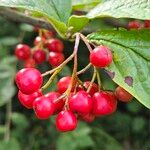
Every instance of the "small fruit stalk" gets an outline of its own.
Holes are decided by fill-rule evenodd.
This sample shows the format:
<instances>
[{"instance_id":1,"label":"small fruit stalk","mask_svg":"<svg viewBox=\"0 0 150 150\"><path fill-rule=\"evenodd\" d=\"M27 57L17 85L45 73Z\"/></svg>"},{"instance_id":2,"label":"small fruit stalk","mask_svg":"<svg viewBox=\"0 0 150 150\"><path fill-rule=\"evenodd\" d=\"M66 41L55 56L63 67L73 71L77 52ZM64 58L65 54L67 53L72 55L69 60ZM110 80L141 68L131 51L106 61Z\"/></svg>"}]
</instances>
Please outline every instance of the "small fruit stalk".
<instances>
[{"instance_id":1,"label":"small fruit stalk","mask_svg":"<svg viewBox=\"0 0 150 150\"><path fill-rule=\"evenodd\" d=\"M133 96L120 87L117 88L115 92L104 90L101 83L100 75L98 69L108 67L113 62L113 57L112 50L106 46L102 45L96 46L93 51L87 39L82 34L78 33L74 36L76 36L74 50L73 52L66 60L62 61L64 58L62 55L63 47L61 42L55 39L47 42L47 46L49 50L49 62L55 66L55 68L42 74L38 70L34 68L26 68L19 71L16 75L16 83L19 89L18 98L22 105L29 109L33 109L37 118L42 120L47 119L52 115L56 115L56 127L58 131L63 132L71 131L76 129L79 120L89 122L93 122L96 117L102 116L109 115L115 112L117 108L117 98L121 101L127 102L131 100ZM42 94L43 91L49 87L54 79L61 71L66 64L73 59L74 65L72 75L63 77L58 81L57 85L57 89L46 94ZM86 67L79 71L77 70L78 66L78 62L77 58L78 50L80 39L84 41L87 47L90 52L89 63ZM79 79L79 75L86 72L85 71L91 67L93 68L93 75L91 81L87 81L83 82ZM42 51L38 49L39 50L33 52L34 60L37 62L35 58L39 58L38 53ZM46 75L51 75L48 81L42 86L43 81L43 77L48 76ZM42 38L36 38L35 45L38 45ZM26 47L27 51L31 48Z\"/></svg>"}]
</instances>

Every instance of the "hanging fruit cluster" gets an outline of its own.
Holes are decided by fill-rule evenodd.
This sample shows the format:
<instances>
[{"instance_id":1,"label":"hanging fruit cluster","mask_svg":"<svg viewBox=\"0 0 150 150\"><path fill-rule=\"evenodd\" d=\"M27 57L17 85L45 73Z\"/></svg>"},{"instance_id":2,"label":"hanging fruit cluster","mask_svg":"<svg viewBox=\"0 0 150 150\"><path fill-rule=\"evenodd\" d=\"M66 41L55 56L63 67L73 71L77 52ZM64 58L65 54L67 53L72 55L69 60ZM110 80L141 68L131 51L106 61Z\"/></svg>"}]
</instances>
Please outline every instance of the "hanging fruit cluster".
<instances>
[{"instance_id":1,"label":"hanging fruit cluster","mask_svg":"<svg viewBox=\"0 0 150 150\"><path fill-rule=\"evenodd\" d=\"M55 33L53 31L49 31L41 29L42 30L38 30L39 32L39 36L36 37L33 43L34 43L34 47L30 48L28 45L24 44L18 44L15 49L15 54L18 59L24 62L24 67L27 68L36 67L36 64L41 64L45 62L46 61L48 61L51 66L54 67L58 66L59 65L63 62L65 58L63 53L64 47L63 42L55 37Z\"/></svg>"},{"instance_id":2,"label":"hanging fruit cluster","mask_svg":"<svg viewBox=\"0 0 150 150\"><path fill-rule=\"evenodd\" d=\"M87 39L81 34L77 32L76 37L75 44L73 53L65 60L63 59L57 62L59 59L58 55L56 58L57 63L51 62L51 58L49 61L54 66L58 66L53 69L42 74L36 69L31 67L20 70L16 75L16 83L19 89L18 98L22 105L29 109L33 109L38 119L48 119L52 115L56 115L56 127L60 132L70 131L74 130L77 126L79 119L87 122L91 122L97 117L102 116L109 115L115 112L117 108L117 101L128 102L134 97L130 94L121 87L116 88L115 92L109 91L104 90L101 84L100 75L97 69L107 67L113 62L113 57L112 50L106 46L102 45L96 46L93 50L91 47ZM43 94L43 90L49 87L52 81L68 62L72 60L74 58L74 65L72 75L63 77L58 81L57 85L57 89L46 94ZM89 61L90 62L86 67L79 71L77 69L78 62L77 57L78 48L80 39L84 41L88 48L90 52ZM49 56L54 56L50 53L58 53L64 55L61 53L63 50L63 44L59 40L55 39L46 40L46 45L50 52ZM79 75L91 67L93 67L93 75L91 81L87 81L83 82L79 79ZM19 55L18 50L20 48L16 48L16 55L20 58L24 58L21 60L26 60L30 55L30 48L27 46L23 46L23 53L25 50L25 56ZM34 53L43 52L43 50L36 49L33 53L33 58L36 62L42 62L37 60ZM43 77L52 74L46 84L42 86L43 82ZM43 41L40 36L34 42L37 47ZM37 40L39 38L41 40Z\"/></svg>"}]
</instances>

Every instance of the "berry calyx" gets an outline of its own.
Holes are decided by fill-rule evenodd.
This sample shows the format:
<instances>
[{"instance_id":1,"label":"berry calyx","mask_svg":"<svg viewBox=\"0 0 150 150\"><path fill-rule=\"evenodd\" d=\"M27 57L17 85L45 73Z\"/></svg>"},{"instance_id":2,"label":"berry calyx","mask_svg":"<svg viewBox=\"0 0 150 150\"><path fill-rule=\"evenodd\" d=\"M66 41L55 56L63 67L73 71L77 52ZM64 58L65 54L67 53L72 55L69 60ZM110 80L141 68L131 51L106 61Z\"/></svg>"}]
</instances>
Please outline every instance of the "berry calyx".
<instances>
[{"instance_id":1,"label":"berry calyx","mask_svg":"<svg viewBox=\"0 0 150 150\"><path fill-rule=\"evenodd\" d=\"M115 91L116 98L120 101L124 102L128 102L132 100L133 98L133 96L124 89L122 87L118 86Z\"/></svg>"},{"instance_id":2,"label":"berry calyx","mask_svg":"<svg viewBox=\"0 0 150 150\"><path fill-rule=\"evenodd\" d=\"M24 68L35 68L36 64L34 59L30 58L26 60L24 64Z\"/></svg>"},{"instance_id":3,"label":"berry calyx","mask_svg":"<svg viewBox=\"0 0 150 150\"><path fill-rule=\"evenodd\" d=\"M57 115L56 120L56 127L58 131L65 132L74 130L77 126L77 119L75 115L76 114L74 114L70 111L65 110L63 111L62 111Z\"/></svg>"},{"instance_id":4,"label":"berry calyx","mask_svg":"<svg viewBox=\"0 0 150 150\"><path fill-rule=\"evenodd\" d=\"M144 23L144 27L146 28L150 28L150 20L145 20Z\"/></svg>"},{"instance_id":5,"label":"berry calyx","mask_svg":"<svg viewBox=\"0 0 150 150\"><path fill-rule=\"evenodd\" d=\"M49 50L49 51L58 52L62 52L64 48L63 42L61 40L57 39L51 39L47 41L46 45Z\"/></svg>"},{"instance_id":6,"label":"berry calyx","mask_svg":"<svg viewBox=\"0 0 150 150\"><path fill-rule=\"evenodd\" d=\"M97 116L103 115L107 115L111 114L116 111L117 105L117 101L113 93L112 92L108 92L100 91L102 92L98 92L93 95L93 114Z\"/></svg>"},{"instance_id":7,"label":"berry calyx","mask_svg":"<svg viewBox=\"0 0 150 150\"><path fill-rule=\"evenodd\" d=\"M92 97L93 95L93 94L99 91L99 88L97 84L96 83L92 83L92 85L90 91L88 92ZM85 81L83 85L87 90L90 85L90 81L86 81L86 83Z\"/></svg>"},{"instance_id":8,"label":"berry calyx","mask_svg":"<svg viewBox=\"0 0 150 150\"><path fill-rule=\"evenodd\" d=\"M63 77L58 81L57 86L57 91L62 94L63 93L66 91L71 81L71 77L70 76L66 76L64 77ZM75 87L76 82L76 80L73 84L71 91L73 91Z\"/></svg>"},{"instance_id":9,"label":"berry calyx","mask_svg":"<svg viewBox=\"0 0 150 150\"><path fill-rule=\"evenodd\" d=\"M20 60L27 60L30 56L31 55L31 51L29 46L25 44L18 44L15 49L15 53L16 57Z\"/></svg>"},{"instance_id":10,"label":"berry calyx","mask_svg":"<svg viewBox=\"0 0 150 150\"><path fill-rule=\"evenodd\" d=\"M112 60L112 56L113 58L111 50L105 46L101 45L97 47L90 53L90 61L94 66L102 68L106 67L111 64Z\"/></svg>"},{"instance_id":11,"label":"berry calyx","mask_svg":"<svg viewBox=\"0 0 150 150\"><path fill-rule=\"evenodd\" d=\"M49 98L49 100L51 100L54 104L55 108L54 109L54 114L60 112L62 110L65 103L66 102L62 99L61 99L57 102L54 101L59 98L61 95L60 93L56 92L49 92L49 93L44 96Z\"/></svg>"},{"instance_id":12,"label":"berry calyx","mask_svg":"<svg viewBox=\"0 0 150 150\"><path fill-rule=\"evenodd\" d=\"M33 108L37 117L37 118L42 119L48 119L54 112L54 107L55 107L53 102L47 97L43 96L36 98L34 102L33 103Z\"/></svg>"},{"instance_id":13,"label":"berry calyx","mask_svg":"<svg viewBox=\"0 0 150 150\"><path fill-rule=\"evenodd\" d=\"M129 22L128 27L130 29L139 29L141 26L140 22L139 22L135 20L136 21L133 21Z\"/></svg>"},{"instance_id":14,"label":"berry calyx","mask_svg":"<svg viewBox=\"0 0 150 150\"><path fill-rule=\"evenodd\" d=\"M64 59L64 54L55 52L49 52L48 60L50 65L54 66L55 67L59 66L64 60L65 58Z\"/></svg>"},{"instance_id":15,"label":"berry calyx","mask_svg":"<svg viewBox=\"0 0 150 150\"><path fill-rule=\"evenodd\" d=\"M41 87L43 80L41 73L36 69L34 68L24 68L26 69L21 69L16 75L16 83L21 92L23 92L23 93L28 95L33 93L37 91Z\"/></svg>"},{"instance_id":16,"label":"berry calyx","mask_svg":"<svg viewBox=\"0 0 150 150\"><path fill-rule=\"evenodd\" d=\"M39 64L43 63L46 59L46 55L45 51L41 50L42 49L38 49L34 51L33 54L33 58L37 64Z\"/></svg>"},{"instance_id":17,"label":"berry calyx","mask_svg":"<svg viewBox=\"0 0 150 150\"><path fill-rule=\"evenodd\" d=\"M42 96L42 91L41 90L37 90L39 91L32 93L34 94L27 95L23 93L20 91L18 93L18 98L21 104L27 108L30 109L34 108L33 107L33 103L36 98Z\"/></svg>"},{"instance_id":18,"label":"berry calyx","mask_svg":"<svg viewBox=\"0 0 150 150\"><path fill-rule=\"evenodd\" d=\"M87 114L91 112L92 110L92 106L93 102L91 96L87 93L84 91L80 91L70 97L69 100L69 107L72 112L76 112L82 114Z\"/></svg>"}]
</instances>

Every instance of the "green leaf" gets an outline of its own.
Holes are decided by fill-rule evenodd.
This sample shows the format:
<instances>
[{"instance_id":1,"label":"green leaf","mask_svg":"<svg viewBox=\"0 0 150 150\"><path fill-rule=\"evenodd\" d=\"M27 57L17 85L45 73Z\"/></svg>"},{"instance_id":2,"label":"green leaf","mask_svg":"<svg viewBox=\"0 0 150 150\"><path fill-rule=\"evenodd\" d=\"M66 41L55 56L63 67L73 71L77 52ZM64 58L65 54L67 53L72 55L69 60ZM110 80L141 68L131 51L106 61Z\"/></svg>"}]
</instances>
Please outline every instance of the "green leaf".
<instances>
[{"instance_id":1,"label":"green leaf","mask_svg":"<svg viewBox=\"0 0 150 150\"><path fill-rule=\"evenodd\" d=\"M64 37L67 30L67 28L66 24L70 16L71 12L71 0L64 0L66 1L58 0L29 0L26 1L22 0L10 0L4 1L6 0L0 0L0 6L12 7L21 8L33 11L33 12L37 12L47 18L48 20L58 32L60 35Z\"/></svg>"},{"instance_id":2,"label":"green leaf","mask_svg":"<svg viewBox=\"0 0 150 150\"><path fill-rule=\"evenodd\" d=\"M91 10L87 15L88 18L92 19L93 18L102 17L106 17L123 18L135 18L145 20L150 18L150 1L144 0L108 0L101 3Z\"/></svg>"},{"instance_id":3,"label":"green leaf","mask_svg":"<svg viewBox=\"0 0 150 150\"><path fill-rule=\"evenodd\" d=\"M113 53L113 63L106 69L108 73L114 75L113 80L119 85L125 89L144 105L149 108L150 108L150 74L150 37L150 30L133 30L129 31L125 30L103 30L103 31L89 35L88 38L90 41L99 44L103 44L107 46L112 49Z\"/></svg>"}]
</instances>

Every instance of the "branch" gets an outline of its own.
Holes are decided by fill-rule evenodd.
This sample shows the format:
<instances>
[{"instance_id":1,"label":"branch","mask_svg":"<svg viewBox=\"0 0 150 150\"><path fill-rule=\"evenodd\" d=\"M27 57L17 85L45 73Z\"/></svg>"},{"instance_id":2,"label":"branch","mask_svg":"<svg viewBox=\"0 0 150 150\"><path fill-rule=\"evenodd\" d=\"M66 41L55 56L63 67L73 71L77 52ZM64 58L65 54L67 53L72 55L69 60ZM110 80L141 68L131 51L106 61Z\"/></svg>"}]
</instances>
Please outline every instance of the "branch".
<instances>
[{"instance_id":1,"label":"branch","mask_svg":"<svg viewBox=\"0 0 150 150\"><path fill-rule=\"evenodd\" d=\"M0 16L1 16L9 20L11 20L17 22L25 23L35 26L49 30L52 30L53 28L50 24L50 23L38 18L39 19L31 17L22 13L12 10L8 8L4 8L0 7Z\"/></svg>"}]
</instances>

